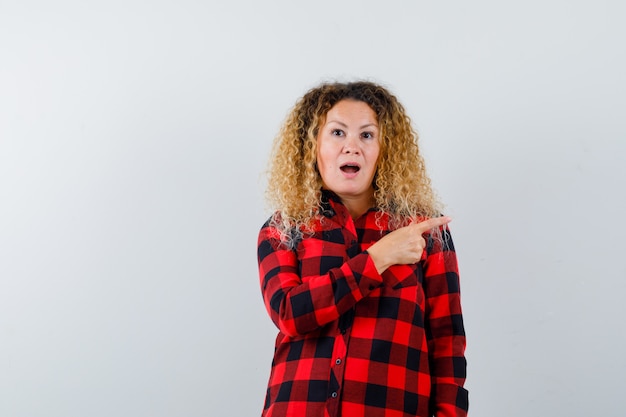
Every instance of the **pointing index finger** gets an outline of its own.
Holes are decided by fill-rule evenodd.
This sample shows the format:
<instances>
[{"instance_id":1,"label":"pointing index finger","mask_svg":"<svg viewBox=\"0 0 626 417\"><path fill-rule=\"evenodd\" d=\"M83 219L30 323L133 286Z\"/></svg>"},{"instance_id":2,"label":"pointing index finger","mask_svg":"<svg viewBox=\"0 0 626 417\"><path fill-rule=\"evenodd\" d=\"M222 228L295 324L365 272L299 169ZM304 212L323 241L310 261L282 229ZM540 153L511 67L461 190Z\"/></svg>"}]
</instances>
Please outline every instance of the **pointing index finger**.
<instances>
[{"instance_id":1,"label":"pointing index finger","mask_svg":"<svg viewBox=\"0 0 626 417\"><path fill-rule=\"evenodd\" d=\"M441 216L443 217L433 218L417 223L416 224L418 231L422 234L432 229L448 224L452 219L447 216Z\"/></svg>"}]
</instances>

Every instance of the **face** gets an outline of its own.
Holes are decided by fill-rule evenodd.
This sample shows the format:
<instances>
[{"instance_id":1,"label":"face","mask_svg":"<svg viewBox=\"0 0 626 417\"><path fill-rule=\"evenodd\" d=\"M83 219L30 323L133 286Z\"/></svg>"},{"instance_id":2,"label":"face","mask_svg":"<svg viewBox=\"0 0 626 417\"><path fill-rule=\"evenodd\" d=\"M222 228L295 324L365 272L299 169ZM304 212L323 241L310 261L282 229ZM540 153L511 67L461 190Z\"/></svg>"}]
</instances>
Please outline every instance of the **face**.
<instances>
[{"instance_id":1,"label":"face","mask_svg":"<svg viewBox=\"0 0 626 417\"><path fill-rule=\"evenodd\" d=\"M317 165L325 188L335 192L345 203L348 199L362 204L371 203L373 192L372 182L376 171L380 148L379 129L375 112L364 102L346 99L339 102L330 109L319 131L317 139Z\"/></svg>"}]
</instances>

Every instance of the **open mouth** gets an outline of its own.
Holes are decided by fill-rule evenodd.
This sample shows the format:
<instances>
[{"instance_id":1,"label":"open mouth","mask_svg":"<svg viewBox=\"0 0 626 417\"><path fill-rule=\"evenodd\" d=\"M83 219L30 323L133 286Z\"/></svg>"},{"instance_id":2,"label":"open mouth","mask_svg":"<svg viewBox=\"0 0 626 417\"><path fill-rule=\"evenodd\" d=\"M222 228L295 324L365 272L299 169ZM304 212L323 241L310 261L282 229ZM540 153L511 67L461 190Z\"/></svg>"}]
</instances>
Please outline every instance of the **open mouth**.
<instances>
[{"instance_id":1,"label":"open mouth","mask_svg":"<svg viewBox=\"0 0 626 417\"><path fill-rule=\"evenodd\" d=\"M357 165L348 163L341 166L340 165L340 170L346 173L357 173L360 169L361 168Z\"/></svg>"}]
</instances>

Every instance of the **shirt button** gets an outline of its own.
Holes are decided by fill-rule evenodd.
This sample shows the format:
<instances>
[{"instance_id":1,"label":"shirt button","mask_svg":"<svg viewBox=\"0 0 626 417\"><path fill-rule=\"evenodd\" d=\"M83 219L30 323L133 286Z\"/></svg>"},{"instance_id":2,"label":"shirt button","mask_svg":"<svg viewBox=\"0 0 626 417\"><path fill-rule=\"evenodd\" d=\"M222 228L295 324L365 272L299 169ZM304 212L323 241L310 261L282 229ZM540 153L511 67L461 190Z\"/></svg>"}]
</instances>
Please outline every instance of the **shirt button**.
<instances>
[{"instance_id":1,"label":"shirt button","mask_svg":"<svg viewBox=\"0 0 626 417\"><path fill-rule=\"evenodd\" d=\"M332 398L336 398L338 396L337 392L332 392L331 396Z\"/></svg>"},{"instance_id":2,"label":"shirt button","mask_svg":"<svg viewBox=\"0 0 626 417\"><path fill-rule=\"evenodd\" d=\"M342 359L337 358L335 363L337 364L335 365L340 365L342 361L340 360Z\"/></svg>"}]
</instances>

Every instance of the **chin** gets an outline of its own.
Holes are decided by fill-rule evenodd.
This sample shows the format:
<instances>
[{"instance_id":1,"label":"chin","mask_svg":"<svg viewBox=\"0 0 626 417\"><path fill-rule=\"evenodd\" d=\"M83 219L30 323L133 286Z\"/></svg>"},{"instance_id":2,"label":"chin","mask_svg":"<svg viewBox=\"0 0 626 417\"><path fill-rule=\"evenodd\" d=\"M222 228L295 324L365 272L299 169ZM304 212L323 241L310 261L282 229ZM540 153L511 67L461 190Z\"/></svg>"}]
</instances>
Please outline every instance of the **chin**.
<instances>
[{"instance_id":1,"label":"chin","mask_svg":"<svg viewBox=\"0 0 626 417\"><path fill-rule=\"evenodd\" d=\"M349 197L356 197L363 196L367 194L373 194L373 188L372 190L365 188L367 189L355 189L352 188L348 189L342 189L334 191L337 195Z\"/></svg>"}]
</instances>

